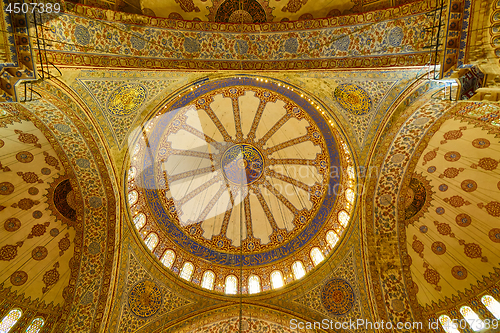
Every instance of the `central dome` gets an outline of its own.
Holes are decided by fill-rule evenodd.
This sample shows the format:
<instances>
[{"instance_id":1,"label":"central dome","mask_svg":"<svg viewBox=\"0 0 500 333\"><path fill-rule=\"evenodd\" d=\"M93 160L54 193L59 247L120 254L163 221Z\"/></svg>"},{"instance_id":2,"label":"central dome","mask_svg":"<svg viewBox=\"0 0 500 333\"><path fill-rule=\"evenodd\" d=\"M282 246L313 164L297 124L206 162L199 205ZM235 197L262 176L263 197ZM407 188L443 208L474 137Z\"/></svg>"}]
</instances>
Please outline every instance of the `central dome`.
<instances>
[{"instance_id":1,"label":"central dome","mask_svg":"<svg viewBox=\"0 0 500 333\"><path fill-rule=\"evenodd\" d=\"M342 202L337 201L338 191L350 177L340 178L341 155L338 150L336 134L318 106L281 83L269 83L264 80L244 77L211 81L191 88L160 109L157 115L147 123L132 152L133 157L129 174L129 203L134 222L148 245L162 261L167 251L178 258L170 266L182 276L182 270L187 262L193 267L215 270L228 276L236 267L245 270L244 276L254 275L269 280L270 267L291 266L304 250L307 255L315 244L324 244L328 225L337 239L347 224L350 210L342 210ZM309 270L307 258L303 258L302 270ZM346 221L338 223L339 215L348 216ZM194 272L192 281L200 283ZM323 246L322 256L330 250Z\"/></svg>"}]
</instances>

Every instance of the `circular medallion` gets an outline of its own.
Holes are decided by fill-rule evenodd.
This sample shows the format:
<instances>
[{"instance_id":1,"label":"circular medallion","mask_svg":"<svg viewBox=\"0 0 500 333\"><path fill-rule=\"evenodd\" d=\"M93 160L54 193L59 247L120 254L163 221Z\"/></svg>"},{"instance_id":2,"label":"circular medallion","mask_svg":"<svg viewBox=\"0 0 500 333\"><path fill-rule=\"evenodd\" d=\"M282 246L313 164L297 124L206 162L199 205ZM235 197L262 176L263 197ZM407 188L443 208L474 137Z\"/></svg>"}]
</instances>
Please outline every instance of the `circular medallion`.
<instances>
[{"instance_id":1,"label":"circular medallion","mask_svg":"<svg viewBox=\"0 0 500 333\"><path fill-rule=\"evenodd\" d=\"M471 217L468 214L462 213L456 216L456 224L462 227L466 227L470 225L472 220L471 221Z\"/></svg>"},{"instance_id":2,"label":"circular medallion","mask_svg":"<svg viewBox=\"0 0 500 333\"><path fill-rule=\"evenodd\" d=\"M41 171L42 174L45 175L50 175L51 171L49 168L42 168Z\"/></svg>"},{"instance_id":3,"label":"circular medallion","mask_svg":"<svg viewBox=\"0 0 500 333\"><path fill-rule=\"evenodd\" d=\"M248 185L254 183L262 174L264 165L262 154L254 147L247 144L236 144L225 151L222 156L221 163L223 173L227 180L233 184L238 185Z\"/></svg>"},{"instance_id":4,"label":"circular medallion","mask_svg":"<svg viewBox=\"0 0 500 333\"><path fill-rule=\"evenodd\" d=\"M21 223L19 219L15 218L10 218L6 220L4 224L4 227L6 231L13 232L19 229L21 225Z\"/></svg>"},{"instance_id":5,"label":"circular medallion","mask_svg":"<svg viewBox=\"0 0 500 333\"><path fill-rule=\"evenodd\" d=\"M139 108L145 100L147 95L146 88L139 84L124 84L113 91L110 95L108 99L106 104L108 112L113 115L120 116L126 116L131 114L138 110Z\"/></svg>"},{"instance_id":6,"label":"circular medallion","mask_svg":"<svg viewBox=\"0 0 500 333\"><path fill-rule=\"evenodd\" d=\"M77 25L75 28L74 36L77 43L81 45L86 45L90 43L90 34L88 28L82 25Z\"/></svg>"},{"instance_id":7,"label":"circular medallion","mask_svg":"<svg viewBox=\"0 0 500 333\"><path fill-rule=\"evenodd\" d=\"M458 161L461 157L460 153L455 151L449 151L451 152L447 152L444 156L445 160L451 162Z\"/></svg>"},{"instance_id":8,"label":"circular medallion","mask_svg":"<svg viewBox=\"0 0 500 333\"><path fill-rule=\"evenodd\" d=\"M33 212L32 215L33 218L37 219L41 218L43 214L42 213L41 211L37 210Z\"/></svg>"},{"instance_id":9,"label":"circular medallion","mask_svg":"<svg viewBox=\"0 0 500 333\"><path fill-rule=\"evenodd\" d=\"M328 281L324 286L321 292L321 301L324 308L330 313L334 315L343 315L349 312L353 306L355 301L355 297L354 292L350 284L346 281L342 279L338 278L333 279Z\"/></svg>"},{"instance_id":10,"label":"circular medallion","mask_svg":"<svg viewBox=\"0 0 500 333\"><path fill-rule=\"evenodd\" d=\"M446 247L444 243L440 242L434 242L431 247L432 250L435 254L440 255L444 254L446 251Z\"/></svg>"},{"instance_id":11,"label":"circular medallion","mask_svg":"<svg viewBox=\"0 0 500 333\"><path fill-rule=\"evenodd\" d=\"M147 280L137 283L130 291L128 297L128 301L130 309L134 314L141 318L147 318L153 316L159 310L162 303L162 297L161 290L155 282Z\"/></svg>"},{"instance_id":12,"label":"circular medallion","mask_svg":"<svg viewBox=\"0 0 500 333\"><path fill-rule=\"evenodd\" d=\"M486 148L490 146L490 141L484 138L479 138L472 141L472 144L475 148L482 149Z\"/></svg>"},{"instance_id":13,"label":"circular medallion","mask_svg":"<svg viewBox=\"0 0 500 333\"><path fill-rule=\"evenodd\" d=\"M437 207L436 210L435 210L438 215L441 215L445 213L445 209L442 207Z\"/></svg>"},{"instance_id":14,"label":"circular medallion","mask_svg":"<svg viewBox=\"0 0 500 333\"><path fill-rule=\"evenodd\" d=\"M372 103L371 99L368 94L364 89L357 85L351 84L340 84L335 90L333 94L335 99L340 105L343 109L347 111L353 115L362 115L366 114L370 112L372 107Z\"/></svg>"},{"instance_id":15,"label":"circular medallion","mask_svg":"<svg viewBox=\"0 0 500 333\"><path fill-rule=\"evenodd\" d=\"M14 185L8 182L4 182L0 183L0 194L3 195L8 195L12 193L13 193L14 189Z\"/></svg>"},{"instance_id":16,"label":"circular medallion","mask_svg":"<svg viewBox=\"0 0 500 333\"><path fill-rule=\"evenodd\" d=\"M390 45L396 47L400 45L404 37L404 32L402 28L400 27L395 27L391 29L388 35L388 41Z\"/></svg>"},{"instance_id":17,"label":"circular medallion","mask_svg":"<svg viewBox=\"0 0 500 333\"><path fill-rule=\"evenodd\" d=\"M28 193L31 195L36 195L40 192L39 191L36 187L31 187L28 189Z\"/></svg>"},{"instance_id":18,"label":"circular medallion","mask_svg":"<svg viewBox=\"0 0 500 333\"><path fill-rule=\"evenodd\" d=\"M54 228L50 230L50 234L52 237L56 237L59 233L59 230L56 228Z\"/></svg>"},{"instance_id":19,"label":"circular medallion","mask_svg":"<svg viewBox=\"0 0 500 333\"><path fill-rule=\"evenodd\" d=\"M5 144L3 140L0 139L0 147L1 149L4 145Z\"/></svg>"},{"instance_id":20,"label":"circular medallion","mask_svg":"<svg viewBox=\"0 0 500 333\"><path fill-rule=\"evenodd\" d=\"M453 277L459 280L463 280L467 278L468 273L465 267L461 266L454 266L452 269L451 274L452 272Z\"/></svg>"},{"instance_id":21,"label":"circular medallion","mask_svg":"<svg viewBox=\"0 0 500 333\"><path fill-rule=\"evenodd\" d=\"M437 188L442 192L443 192L447 190L448 189L448 185L444 184L442 184Z\"/></svg>"},{"instance_id":22,"label":"circular medallion","mask_svg":"<svg viewBox=\"0 0 500 333\"><path fill-rule=\"evenodd\" d=\"M428 227L424 225L423 225L419 227L420 232L423 233L427 233L428 229Z\"/></svg>"},{"instance_id":23,"label":"circular medallion","mask_svg":"<svg viewBox=\"0 0 500 333\"><path fill-rule=\"evenodd\" d=\"M37 261L42 260L47 257L48 251L44 246L37 246L32 252L32 258Z\"/></svg>"},{"instance_id":24,"label":"circular medallion","mask_svg":"<svg viewBox=\"0 0 500 333\"><path fill-rule=\"evenodd\" d=\"M28 163L34 160L34 155L27 151L22 151L16 154L16 158L19 162L24 163Z\"/></svg>"},{"instance_id":25,"label":"circular medallion","mask_svg":"<svg viewBox=\"0 0 500 333\"><path fill-rule=\"evenodd\" d=\"M28 274L24 271L16 271L11 275L10 280L11 284L15 286L20 286L24 284L27 280L28 278Z\"/></svg>"},{"instance_id":26,"label":"circular medallion","mask_svg":"<svg viewBox=\"0 0 500 333\"><path fill-rule=\"evenodd\" d=\"M472 192L476 190L477 188L477 184L474 180L468 179L463 181L462 180L461 186L462 190L466 192Z\"/></svg>"},{"instance_id":27,"label":"circular medallion","mask_svg":"<svg viewBox=\"0 0 500 333\"><path fill-rule=\"evenodd\" d=\"M488 235L489 235L490 240L496 243L500 243L500 229L498 228L494 228L490 230Z\"/></svg>"},{"instance_id":28,"label":"circular medallion","mask_svg":"<svg viewBox=\"0 0 500 333\"><path fill-rule=\"evenodd\" d=\"M434 166L430 166L427 170L428 173L434 173L436 171L436 167Z\"/></svg>"}]
</instances>

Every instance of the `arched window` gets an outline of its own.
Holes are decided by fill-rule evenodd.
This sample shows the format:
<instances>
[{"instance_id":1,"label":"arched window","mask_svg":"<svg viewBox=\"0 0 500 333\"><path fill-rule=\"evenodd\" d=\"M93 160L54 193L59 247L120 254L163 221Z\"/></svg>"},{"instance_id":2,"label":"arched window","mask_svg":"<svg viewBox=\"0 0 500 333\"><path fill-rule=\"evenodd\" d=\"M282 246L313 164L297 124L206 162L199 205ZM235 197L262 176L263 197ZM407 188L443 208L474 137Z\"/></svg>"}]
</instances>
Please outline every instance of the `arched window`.
<instances>
[{"instance_id":1,"label":"arched window","mask_svg":"<svg viewBox=\"0 0 500 333\"><path fill-rule=\"evenodd\" d=\"M44 324L44 320L42 318L38 317L33 320L30 325L26 331L26 333L38 333Z\"/></svg>"},{"instance_id":2,"label":"arched window","mask_svg":"<svg viewBox=\"0 0 500 333\"><path fill-rule=\"evenodd\" d=\"M279 271L273 271L271 274L271 285L273 289L277 289L283 287L284 283L283 277L281 272Z\"/></svg>"},{"instance_id":3,"label":"arched window","mask_svg":"<svg viewBox=\"0 0 500 333\"><path fill-rule=\"evenodd\" d=\"M440 323L444 330L448 333L461 333L453 326L456 326L456 324L454 325L451 320L449 316L445 315L441 315L439 318Z\"/></svg>"},{"instance_id":4,"label":"arched window","mask_svg":"<svg viewBox=\"0 0 500 333\"><path fill-rule=\"evenodd\" d=\"M483 329L485 325L484 324L480 319L476 313L468 306L463 306L460 308L460 312L464 318L469 324L472 330L477 331L479 331Z\"/></svg>"},{"instance_id":5,"label":"arched window","mask_svg":"<svg viewBox=\"0 0 500 333\"><path fill-rule=\"evenodd\" d=\"M494 316L496 319L500 320L500 303L490 295L486 295L481 298L482 303L486 306L486 307Z\"/></svg>"},{"instance_id":6,"label":"arched window","mask_svg":"<svg viewBox=\"0 0 500 333\"><path fill-rule=\"evenodd\" d=\"M136 168L132 166L128 171L128 179L129 181L135 178L136 172Z\"/></svg>"},{"instance_id":7,"label":"arched window","mask_svg":"<svg viewBox=\"0 0 500 333\"><path fill-rule=\"evenodd\" d=\"M353 204L354 202L355 194L354 196L354 192L351 188L347 188L345 192L345 196L347 200L350 204Z\"/></svg>"},{"instance_id":8,"label":"arched window","mask_svg":"<svg viewBox=\"0 0 500 333\"><path fill-rule=\"evenodd\" d=\"M253 294L261 292L260 279L259 277L255 275L251 275L249 278L248 282L249 294Z\"/></svg>"},{"instance_id":9,"label":"arched window","mask_svg":"<svg viewBox=\"0 0 500 333\"><path fill-rule=\"evenodd\" d=\"M327 232L326 237L327 242L332 248L335 246L339 239L338 235L332 230L331 230Z\"/></svg>"},{"instance_id":10,"label":"arched window","mask_svg":"<svg viewBox=\"0 0 500 333\"><path fill-rule=\"evenodd\" d=\"M137 191L133 190L128 193L128 201L130 206L134 205L137 201L138 199L138 195Z\"/></svg>"},{"instance_id":11,"label":"arched window","mask_svg":"<svg viewBox=\"0 0 500 333\"><path fill-rule=\"evenodd\" d=\"M165 267L166 266L167 268L171 268L175 259L175 252L169 249L164 254L161 260L161 261Z\"/></svg>"},{"instance_id":12,"label":"arched window","mask_svg":"<svg viewBox=\"0 0 500 333\"><path fill-rule=\"evenodd\" d=\"M344 228L347 227L347 226L349 222L349 217L348 213L345 210L341 210L338 214L338 219L341 224Z\"/></svg>"},{"instance_id":13,"label":"arched window","mask_svg":"<svg viewBox=\"0 0 500 333\"><path fill-rule=\"evenodd\" d=\"M159 240L157 235L155 234L157 233L150 233L146 239L145 241L146 245L149 249L151 252L157 245Z\"/></svg>"},{"instance_id":14,"label":"arched window","mask_svg":"<svg viewBox=\"0 0 500 333\"><path fill-rule=\"evenodd\" d=\"M13 309L3 318L0 324L0 333L5 333L9 332L11 328L15 325L21 316L23 312L19 309Z\"/></svg>"},{"instance_id":15,"label":"arched window","mask_svg":"<svg viewBox=\"0 0 500 333\"><path fill-rule=\"evenodd\" d=\"M140 213L133 218L133 222L137 230L141 229L144 226L146 222L146 218L144 214L142 213Z\"/></svg>"},{"instance_id":16,"label":"arched window","mask_svg":"<svg viewBox=\"0 0 500 333\"><path fill-rule=\"evenodd\" d=\"M295 279L297 280L301 278L306 274L304 266L302 262L301 261L297 261L293 263L292 268Z\"/></svg>"},{"instance_id":17,"label":"arched window","mask_svg":"<svg viewBox=\"0 0 500 333\"><path fill-rule=\"evenodd\" d=\"M237 286L238 282L236 277L234 275L230 275L226 277L225 284L225 293L228 294L236 294L237 292Z\"/></svg>"},{"instance_id":18,"label":"arched window","mask_svg":"<svg viewBox=\"0 0 500 333\"><path fill-rule=\"evenodd\" d=\"M183 279L190 281L192 275L194 270L194 267L192 263L188 262L185 262L182 268L179 276Z\"/></svg>"},{"instance_id":19,"label":"arched window","mask_svg":"<svg viewBox=\"0 0 500 333\"><path fill-rule=\"evenodd\" d=\"M317 247L315 247L311 249L310 255L313 262L315 266L322 262L324 260L324 256L320 249Z\"/></svg>"},{"instance_id":20,"label":"arched window","mask_svg":"<svg viewBox=\"0 0 500 333\"><path fill-rule=\"evenodd\" d=\"M211 271L206 271L203 275L201 286L206 289L213 290L215 278L215 274Z\"/></svg>"}]
</instances>

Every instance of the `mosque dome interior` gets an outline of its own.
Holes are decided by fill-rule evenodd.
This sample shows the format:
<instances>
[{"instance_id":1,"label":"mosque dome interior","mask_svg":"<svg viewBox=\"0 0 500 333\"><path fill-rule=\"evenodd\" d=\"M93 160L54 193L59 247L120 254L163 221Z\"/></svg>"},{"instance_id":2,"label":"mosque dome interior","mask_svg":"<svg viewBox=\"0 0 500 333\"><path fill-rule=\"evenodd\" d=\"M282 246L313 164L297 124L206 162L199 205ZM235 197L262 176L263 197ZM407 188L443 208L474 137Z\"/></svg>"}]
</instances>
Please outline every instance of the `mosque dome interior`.
<instances>
[{"instance_id":1,"label":"mosque dome interior","mask_svg":"<svg viewBox=\"0 0 500 333\"><path fill-rule=\"evenodd\" d=\"M500 332L500 1L440 0L166 0L45 0L40 4L5 0L0 22L0 229L0 333L99 332L245 333L340 332L426 332L445 333Z\"/></svg>"}]
</instances>

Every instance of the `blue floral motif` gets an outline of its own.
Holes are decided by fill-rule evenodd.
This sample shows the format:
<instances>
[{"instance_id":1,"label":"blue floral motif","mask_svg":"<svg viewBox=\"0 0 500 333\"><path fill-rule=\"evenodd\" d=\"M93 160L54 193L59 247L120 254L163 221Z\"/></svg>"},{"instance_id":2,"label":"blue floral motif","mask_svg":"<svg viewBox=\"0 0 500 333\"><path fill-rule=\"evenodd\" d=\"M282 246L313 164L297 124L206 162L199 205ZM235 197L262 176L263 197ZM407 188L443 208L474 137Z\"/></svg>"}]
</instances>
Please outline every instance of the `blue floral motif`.
<instances>
[{"instance_id":1,"label":"blue floral motif","mask_svg":"<svg viewBox=\"0 0 500 333\"><path fill-rule=\"evenodd\" d=\"M343 51L347 51L349 48L350 43L350 39L349 36L344 36L339 38L335 41L335 45L338 50Z\"/></svg>"},{"instance_id":2,"label":"blue floral motif","mask_svg":"<svg viewBox=\"0 0 500 333\"><path fill-rule=\"evenodd\" d=\"M403 39L404 35L403 29L400 27L395 27L389 32L388 39L388 43L392 46L396 47L400 45Z\"/></svg>"}]
</instances>

